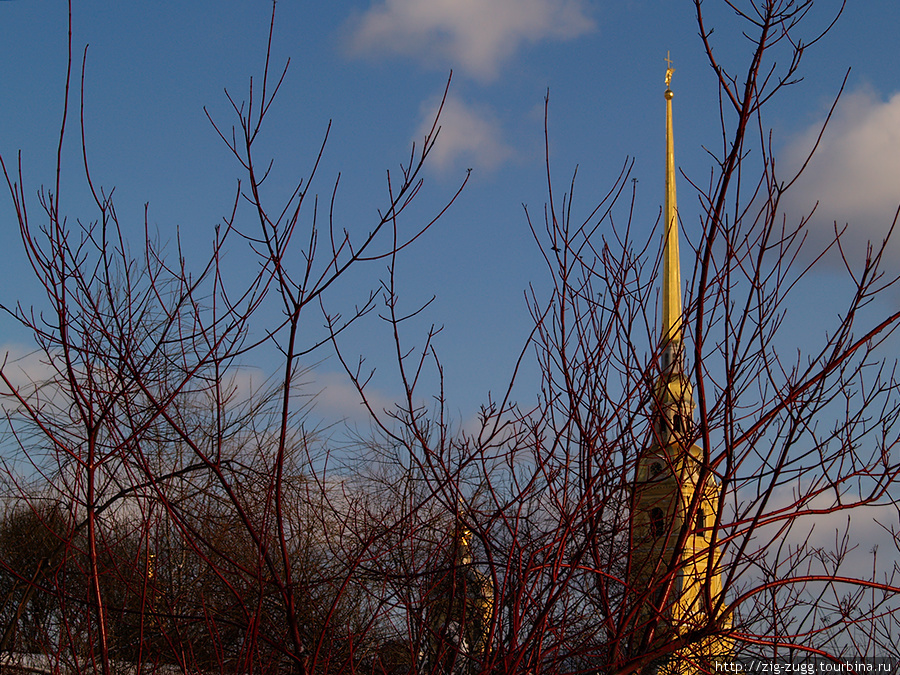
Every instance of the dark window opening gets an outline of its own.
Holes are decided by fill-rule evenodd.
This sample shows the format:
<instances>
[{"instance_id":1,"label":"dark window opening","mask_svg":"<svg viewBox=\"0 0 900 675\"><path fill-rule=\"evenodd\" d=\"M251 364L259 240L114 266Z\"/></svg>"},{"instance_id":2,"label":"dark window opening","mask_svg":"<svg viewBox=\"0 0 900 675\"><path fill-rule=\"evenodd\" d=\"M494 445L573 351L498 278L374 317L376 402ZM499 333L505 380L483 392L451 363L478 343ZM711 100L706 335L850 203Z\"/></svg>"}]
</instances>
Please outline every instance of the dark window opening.
<instances>
[{"instance_id":1,"label":"dark window opening","mask_svg":"<svg viewBox=\"0 0 900 675\"><path fill-rule=\"evenodd\" d=\"M706 516L705 512L702 508L697 511L696 526L697 531L698 529L698 534L705 539L707 536L705 531L706 525Z\"/></svg>"},{"instance_id":2,"label":"dark window opening","mask_svg":"<svg viewBox=\"0 0 900 675\"><path fill-rule=\"evenodd\" d=\"M673 418L673 428L675 432L683 432L683 425L682 416L679 414L675 414Z\"/></svg>"},{"instance_id":3,"label":"dark window opening","mask_svg":"<svg viewBox=\"0 0 900 675\"><path fill-rule=\"evenodd\" d=\"M650 513L650 524L651 534L656 537L662 536L665 532L663 511L658 507L652 509Z\"/></svg>"},{"instance_id":4,"label":"dark window opening","mask_svg":"<svg viewBox=\"0 0 900 675\"><path fill-rule=\"evenodd\" d=\"M654 462L651 466L650 470L651 476L655 477L655 476L659 475L662 471L662 465L658 462Z\"/></svg>"}]
</instances>

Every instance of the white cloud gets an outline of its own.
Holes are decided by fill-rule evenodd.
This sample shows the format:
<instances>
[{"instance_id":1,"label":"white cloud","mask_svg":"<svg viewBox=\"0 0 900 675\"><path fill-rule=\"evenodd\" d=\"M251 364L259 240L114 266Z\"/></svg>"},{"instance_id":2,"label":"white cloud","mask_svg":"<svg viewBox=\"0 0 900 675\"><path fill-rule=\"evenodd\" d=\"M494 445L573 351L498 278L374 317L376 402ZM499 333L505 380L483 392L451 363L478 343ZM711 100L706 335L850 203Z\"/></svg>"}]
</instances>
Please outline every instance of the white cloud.
<instances>
[{"instance_id":1,"label":"white cloud","mask_svg":"<svg viewBox=\"0 0 900 675\"><path fill-rule=\"evenodd\" d=\"M848 234L844 240L854 260L861 260L867 240L880 243L886 234L900 202L900 92L884 102L871 91L859 91L842 100L811 162L796 184L785 196L784 204L789 217L796 219L808 213L819 202L810 225L814 240L820 243L832 236L835 220L839 227L848 224ZM813 145L821 127L820 122L813 125L788 145L780 160L787 170L781 172L783 179L799 169ZM900 256L900 243L892 247L893 256Z\"/></svg>"},{"instance_id":2,"label":"white cloud","mask_svg":"<svg viewBox=\"0 0 900 675\"><path fill-rule=\"evenodd\" d=\"M836 507L836 498L833 491L828 490L813 497L798 509L806 514L799 517L787 517L794 522L788 532L781 532L783 520L760 528L755 532L758 546L766 548L771 563L776 552L783 556L801 546L808 551L817 551L830 558L846 547L846 553L841 568L841 575L863 579L873 570L873 556L877 550L878 568L889 570L896 556L896 543L892 532L900 532L900 513L896 505L889 503L849 506L860 498L851 491L842 493L842 508ZM799 494L796 487L784 485L774 491L767 505L766 514L782 513L787 516L798 511L796 505L801 496L807 496L811 488L806 484Z\"/></svg>"},{"instance_id":3,"label":"white cloud","mask_svg":"<svg viewBox=\"0 0 900 675\"><path fill-rule=\"evenodd\" d=\"M312 405L316 415L327 417L331 421L339 420L358 421L369 419L369 415L358 390L352 383L346 374L329 371L310 371L305 377L305 388L313 393ZM366 397L369 404L376 413L380 413L384 410L391 410L395 407L392 399L371 386L366 388Z\"/></svg>"},{"instance_id":4,"label":"white cloud","mask_svg":"<svg viewBox=\"0 0 900 675\"><path fill-rule=\"evenodd\" d=\"M429 165L442 172L462 164L466 167L494 169L513 155L513 150L503 142L500 124L488 108L468 105L455 96L449 95L443 106L439 121L440 131L429 159ZM436 99L422 105L423 120L417 131L415 140L420 141L431 129L441 101Z\"/></svg>"},{"instance_id":5,"label":"white cloud","mask_svg":"<svg viewBox=\"0 0 900 675\"><path fill-rule=\"evenodd\" d=\"M9 381L11 386L18 390L24 390L30 393L36 386L50 378L54 372L43 352L17 344L5 344L0 349L0 361L3 365L3 373ZM3 382L0 386L0 395L7 396L11 394L10 388Z\"/></svg>"},{"instance_id":6,"label":"white cloud","mask_svg":"<svg viewBox=\"0 0 900 675\"><path fill-rule=\"evenodd\" d=\"M595 25L586 13L584 0L382 0L351 23L352 48L359 53L387 52L413 56L444 66L461 69L470 75L483 79L495 78L502 63L509 59L521 45L548 39L571 39L591 30Z\"/></svg>"}]
</instances>

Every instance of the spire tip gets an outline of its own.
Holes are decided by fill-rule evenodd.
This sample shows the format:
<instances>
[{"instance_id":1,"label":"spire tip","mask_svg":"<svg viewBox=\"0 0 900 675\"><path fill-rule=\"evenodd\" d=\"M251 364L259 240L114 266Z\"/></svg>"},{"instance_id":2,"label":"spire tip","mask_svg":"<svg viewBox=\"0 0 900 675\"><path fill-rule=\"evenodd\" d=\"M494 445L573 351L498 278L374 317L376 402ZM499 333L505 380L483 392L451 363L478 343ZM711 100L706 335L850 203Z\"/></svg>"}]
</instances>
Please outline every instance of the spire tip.
<instances>
[{"instance_id":1,"label":"spire tip","mask_svg":"<svg viewBox=\"0 0 900 675\"><path fill-rule=\"evenodd\" d=\"M665 60L667 64L667 67L665 79L665 83L667 88L667 98L672 98L668 94L671 93L669 88L670 86L672 76L675 70L672 66L672 61L670 57L670 53L671 52L667 51L667 56Z\"/></svg>"}]
</instances>

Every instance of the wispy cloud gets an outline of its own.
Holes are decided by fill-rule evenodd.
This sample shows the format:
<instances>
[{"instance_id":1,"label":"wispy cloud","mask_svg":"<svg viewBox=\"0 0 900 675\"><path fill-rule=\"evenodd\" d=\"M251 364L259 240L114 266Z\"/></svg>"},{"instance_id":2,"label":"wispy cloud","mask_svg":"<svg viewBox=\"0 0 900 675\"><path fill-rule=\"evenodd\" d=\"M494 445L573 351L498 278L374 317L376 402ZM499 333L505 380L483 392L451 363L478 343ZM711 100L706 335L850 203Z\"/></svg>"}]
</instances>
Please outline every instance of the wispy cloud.
<instances>
[{"instance_id":1,"label":"wispy cloud","mask_svg":"<svg viewBox=\"0 0 900 675\"><path fill-rule=\"evenodd\" d=\"M513 155L513 149L504 142L501 126L493 112L486 106L470 105L451 94L446 98L439 120L440 131L429 159L431 166L439 171L446 171L460 166L493 170ZM422 104L422 121L416 133L416 140L423 138L431 129L441 101L437 98Z\"/></svg>"},{"instance_id":2,"label":"wispy cloud","mask_svg":"<svg viewBox=\"0 0 900 675\"><path fill-rule=\"evenodd\" d=\"M31 396L34 391L53 376L55 372L43 352L20 344L5 344L0 347L0 363L2 363L3 375L9 383L9 387L5 382L0 383L0 396L4 397L3 408L17 407L12 397L12 389L18 391L22 397L27 398Z\"/></svg>"},{"instance_id":3,"label":"wispy cloud","mask_svg":"<svg viewBox=\"0 0 900 675\"><path fill-rule=\"evenodd\" d=\"M369 420L369 414L357 389L345 374L331 371L312 371L308 374L309 380L307 386L310 391L314 392L313 407L315 414L323 417L332 422L340 420L351 422ZM370 406L378 413L384 410L393 410L395 406L391 398L374 387L366 387L366 397Z\"/></svg>"},{"instance_id":4,"label":"wispy cloud","mask_svg":"<svg viewBox=\"0 0 900 675\"><path fill-rule=\"evenodd\" d=\"M852 94L842 100L822 139L815 155L793 189L786 193L784 204L789 216L797 218L817 206L811 224L812 237L821 242L833 235L835 220L838 227L849 226L844 242L849 253L859 260L868 241L880 243L886 234L900 201L900 92L884 101L869 89ZM817 122L789 144L780 161L791 173L799 168L813 146L822 124ZM892 247L892 256L900 259L900 245Z\"/></svg>"},{"instance_id":5,"label":"wispy cloud","mask_svg":"<svg viewBox=\"0 0 900 675\"><path fill-rule=\"evenodd\" d=\"M780 513L805 514L790 517L791 525L786 531L781 530L785 522L777 522L760 528L756 533L758 543L778 542L779 546L771 546L768 551L771 556L802 548L811 553L815 552L812 558L822 564L822 551L832 555L824 557L832 561L835 553L844 550L842 570L850 576L863 578L873 570L875 551L881 552L877 559L879 571L889 570L896 556L896 544L894 535L900 523L896 506L889 503L861 505L850 508L840 508L834 492L826 491L801 504L797 502L814 488L804 483L799 493L796 485L776 487L765 510L770 514ZM845 507L860 497L851 492L841 494L841 502Z\"/></svg>"},{"instance_id":6,"label":"wispy cloud","mask_svg":"<svg viewBox=\"0 0 900 675\"><path fill-rule=\"evenodd\" d=\"M559 40L571 39L592 30L595 24L587 14L585 0L384 0L375 4L367 11L350 23L352 49L359 54L392 53L410 56L432 65L459 69L471 76L485 80L496 78L502 64L511 58L522 45L550 39Z\"/></svg>"}]
</instances>

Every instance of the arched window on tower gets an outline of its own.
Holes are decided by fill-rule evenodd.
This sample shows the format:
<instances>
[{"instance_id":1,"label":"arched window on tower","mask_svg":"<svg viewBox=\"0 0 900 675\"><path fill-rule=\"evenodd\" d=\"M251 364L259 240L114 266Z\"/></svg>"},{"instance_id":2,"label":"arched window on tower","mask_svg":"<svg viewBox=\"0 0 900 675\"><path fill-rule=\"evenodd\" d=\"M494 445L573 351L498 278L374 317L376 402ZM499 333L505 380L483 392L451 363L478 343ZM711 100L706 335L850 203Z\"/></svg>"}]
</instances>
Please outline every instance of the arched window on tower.
<instances>
[{"instance_id":1,"label":"arched window on tower","mask_svg":"<svg viewBox=\"0 0 900 675\"><path fill-rule=\"evenodd\" d=\"M662 466L660 462L653 462L650 468L650 473L651 477L655 477L659 475L662 471Z\"/></svg>"},{"instance_id":2,"label":"arched window on tower","mask_svg":"<svg viewBox=\"0 0 900 675\"><path fill-rule=\"evenodd\" d=\"M650 526L651 534L656 537L660 537L665 533L664 520L664 515L662 509L655 507L650 511Z\"/></svg>"},{"instance_id":3,"label":"arched window on tower","mask_svg":"<svg viewBox=\"0 0 900 675\"><path fill-rule=\"evenodd\" d=\"M704 509L700 508L697 512L696 521L696 526L697 534L705 539L707 538L707 534L705 530L706 526L706 515Z\"/></svg>"}]
</instances>

